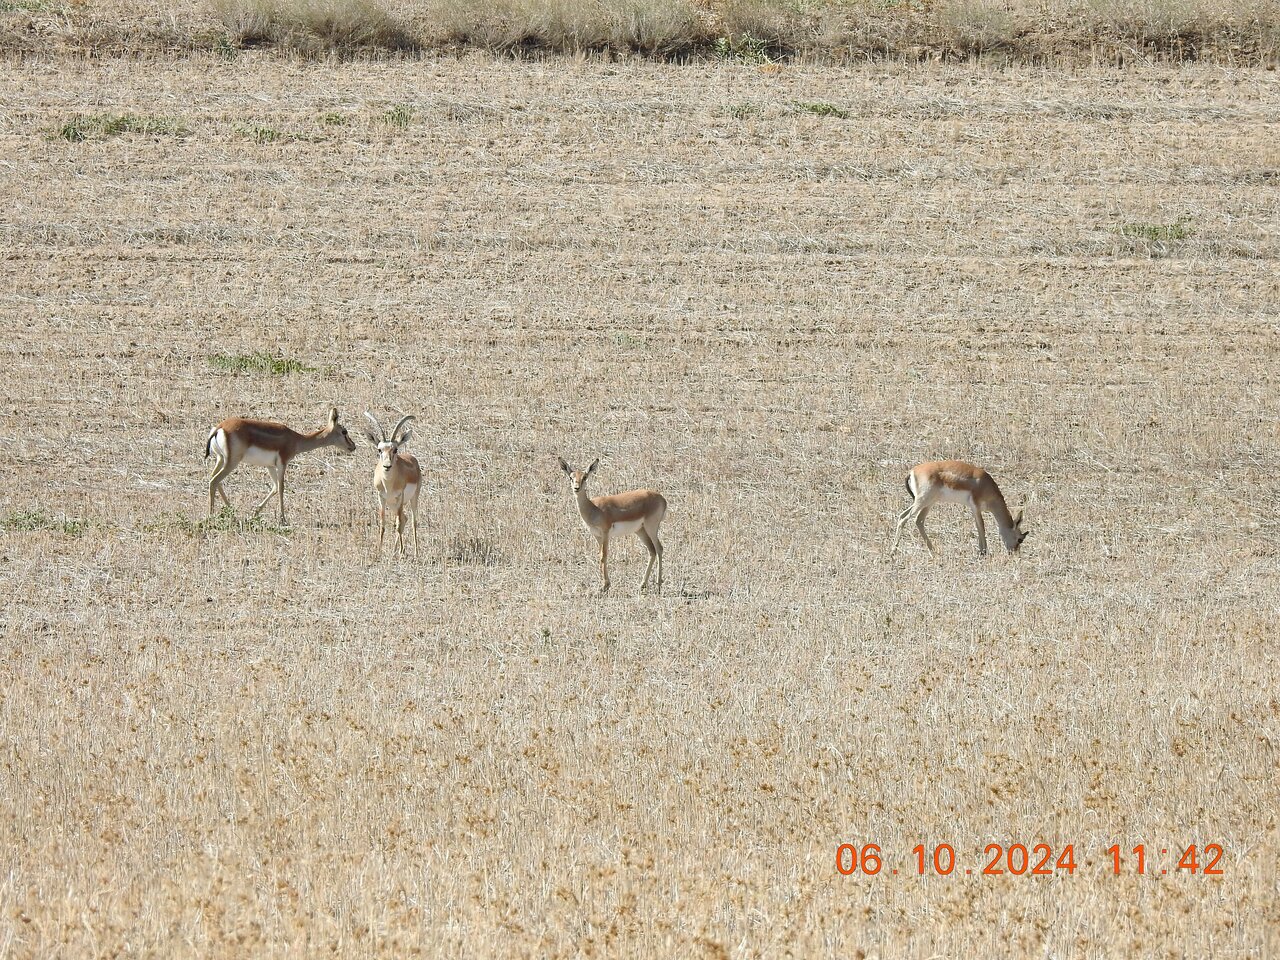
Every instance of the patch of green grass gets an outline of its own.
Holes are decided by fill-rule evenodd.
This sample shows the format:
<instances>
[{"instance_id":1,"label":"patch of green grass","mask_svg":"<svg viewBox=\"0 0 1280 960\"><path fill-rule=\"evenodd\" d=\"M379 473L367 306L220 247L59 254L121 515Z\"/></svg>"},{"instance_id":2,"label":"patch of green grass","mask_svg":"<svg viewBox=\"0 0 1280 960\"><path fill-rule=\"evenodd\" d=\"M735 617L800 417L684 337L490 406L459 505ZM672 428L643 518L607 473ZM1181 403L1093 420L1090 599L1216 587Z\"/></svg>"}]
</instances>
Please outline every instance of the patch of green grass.
<instances>
[{"instance_id":1,"label":"patch of green grass","mask_svg":"<svg viewBox=\"0 0 1280 960\"><path fill-rule=\"evenodd\" d=\"M822 117L833 117L846 120L852 116L851 112L828 102L801 102L796 104L797 109Z\"/></svg>"},{"instance_id":2,"label":"patch of green grass","mask_svg":"<svg viewBox=\"0 0 1280 960\"><path fill-rule=\"evenodd\" d=\"M277 376L285 376L290 374L315 372L315 368L308 366L297 360L263 351L251 354L217 354L210 357L210 364L216 369L224 372L241 374L262 373Z\"/></svg>"},{"instance_id":3,"label":"patch of green grass","mask_svg":"<svg viewBox=\"0 0 1280 960\"><path fill-rule=\"evenodd\" d=\"M268 126L256 124L238 124L235 129L238 134L260 144L284 143L298 141L316 142L323 139L320 135L290 132Z\"/></svg>"},{"instance_id":4,"label":"patch of green grass","mask_svg":"<svg viewBox=\"0 0 1280 960\"><path fill-rule=\"evenodd\" d=\"M143 530L150 532L162 532L173 529L192 537L199 532L200 522L192 520L186 514L175 512L167 512L159 515L154 519L141 525Z\"/></svg>"},{"instance_id":5,"label":"patch of green grass","mask_svg":"<svg viewBox=\"0 0 1280 960\"><path fill-rule=\"evenodd\" d=\"M183 136L192 132L182 122L174 118L144 115L120 115L97 114L93 115L76 115L61 125L55 132L54 137L71 142L80 142L128 134L138 134L150 136Z\"/></svg>"},{"instance_id":6,"label":"patch of green grass","mask_svg":"<svg viewBox=\"0 0 1280 960\"><path fill-rule=\"evenodd\" d=\"M37 509L13 513L0 519L0 530L15 532L26 532L49 531L59 532L69 536L78 537L84 534L90 526L89 521L82 518L56 517L41 510Z\"/></svg>"},{"instance_id":7,"label":"patch of green grass","mask_svg":"<svg viewBox=\"0 0 1280 960\"><path fill-rule=\"evenodd\" d=\"M751 103L742 103L728 107L726 110L727 115L735 119L742 120L760 116L762 111L759 105Z\"/></svg>"},{"instance_id":8,"label":"patch of green grass","mask_svg":"<svg viewBox=\"0 0 1280 960\"><path fill-rule=\"evenodd\" d=\"M413 108L403 103L392 107L378 117L379 122L402 129L407 128L414 114Z\"/></svg>"},{"instance_id":9,"label":"patch of green grass","mask_svg":"<svg viewBox=\"0 0 1280 960\"><path fill-rule=\"evenodd\" d=\"M317 119L320 124L326 126L342 126L346 125L350 122L350 118L346 115L340 112L334 111L329 111L321 114Z\"/></svg>"},{"instance_id":10,"label":"patch of green grass","mask_svg":"<svg viewBox=\"0 0 1280 960\"><path fill-rule=\"evenodd\" d=\"M164 532L172 530L193 538L209 533L246 531L269 533L286 536L292 533L291 528L266 518L261 514L255 514L243 519L238 518L231 509L224 506L217 513L199 520L194 520L185 513L174 512L161 514L142 528L150 532Z\"/></svg>"},{"instance_id":11,"label":"patch of green grass","mask_svg":"<svg viewBox=\"0 0 1280 960\"><path fill-rule=\"evenodd\" d=\"M1188 239L1195 234L1189 217L1181 216L1171 223L1162 224L1137 222L1119 225L1115 230L1118 234L1128 239L1143 240L1153 244L1167 244Z\"/></svg>"},{"instance_id":12,"label":"patch of green grass","mask_svg":"<svg viewBox=\"0 0 1280 960\"><path fill-rule=\"evenodd\" d=\"M38 13L64 9L61 3L56 4L48 0L0 0L0 13L17 13L21 12L32 13Z\"/></svg>"},{"instance_id":13,"label":"patch of green grass","mask_svg":"<svg viewBox=\"0 0 1280 960\"><path fill-rule=\"evenodd\" d=\"M615 335L614 340L617 347L621 349L642 349L647 348L648 344L644 338L625 333L620 333Z\"/></svg>"},{"instance_id":14,"label":"patch of green grass","mask_svg":"<svg viewBox=\"0 0 1280 960\"><path fill-rule=\"evenodd\" d=\"M274 143L287 138L285 134L274 128L265 126L249 124L237 125L237 132L259 144Z\"/></svg>"}]
</instances>

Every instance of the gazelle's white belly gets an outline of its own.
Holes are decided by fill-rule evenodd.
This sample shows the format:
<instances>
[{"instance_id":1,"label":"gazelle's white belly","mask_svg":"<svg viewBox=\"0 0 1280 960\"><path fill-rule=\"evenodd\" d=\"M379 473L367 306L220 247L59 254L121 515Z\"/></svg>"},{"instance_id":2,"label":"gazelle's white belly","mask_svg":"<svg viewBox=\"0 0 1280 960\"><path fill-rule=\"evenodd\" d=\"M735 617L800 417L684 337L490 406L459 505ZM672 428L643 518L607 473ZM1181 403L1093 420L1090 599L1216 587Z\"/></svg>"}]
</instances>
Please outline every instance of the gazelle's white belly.
<instances>
[{"instance_id":1,"label":"gazelle's white belly","mask_svg":"<svg viewBox=\"0 0 1280 960\"><path fill-rule=\"evenodd\" d=\"M940 488L937 499L941 502L958 503L968 506L972 506L972 496L968 491L956 489L939 484Z\"/></svg>"},{"instance_id":2,"label":"gazelle's white belly","mask_svg":"<svg viewBox=\"0 0 1280 960\"><path fill-rule=\"evenodd\" d=\"M277 451L269 450L251 445L247 447L243 458L243 462L253 465L271 467L277 466L281 460Z\"/></svg>"},{"instance_id":3,"label":"gazelle's white belly","mask_svg":"<svg viewBox=\"0 0 1280 960\"><path fill-rule=\"evenodd\" d=\"M637 532L643 524L643 518L613 523L610 529L610 536L631 534Z\"/></svg>"}]
</instances>

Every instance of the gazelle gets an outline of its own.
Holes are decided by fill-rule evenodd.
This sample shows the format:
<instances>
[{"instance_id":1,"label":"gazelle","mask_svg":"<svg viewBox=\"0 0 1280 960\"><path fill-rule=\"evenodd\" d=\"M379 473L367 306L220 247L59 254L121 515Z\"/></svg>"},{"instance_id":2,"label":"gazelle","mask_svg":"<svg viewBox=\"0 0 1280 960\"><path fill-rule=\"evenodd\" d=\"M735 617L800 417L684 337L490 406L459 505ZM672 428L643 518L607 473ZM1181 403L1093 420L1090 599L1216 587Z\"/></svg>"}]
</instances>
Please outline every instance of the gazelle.
<instances>
[{"instance_id":1,"label":"gazelle","mask_svg":"<svg viewBox=\"0 0 1280 960\"><path fill-rule=\"evenodd\" d=\"M996 482L984 469L965 462L952 460L917 464L909 473L905 486L914 502L898 517L891 553L896 553L904 527L913 520L926 546L933 554L934 548L924 528L924 520L929 510L938 502L956 502L968 505L971 510L978 537L979 556L987 555L987 546L983 510L990 512L996 520L1002 541L1009 552L1016 553L1028 534L1022 528L1023 516L1021 511L1013 517Z\"/></svg>"},{"instance_id":2,"label":"gazelle","mask_svg":"<svg viewBox=\"0 0 1280 960\"><path fill-rule=\"evenodd\" d=\"M658 589L660 593L663 579L662 560L663 548L658 531L667 511L667 501L654 490L640 489L614 495L589 498L585 489L586 482L599 465L598 457L585 471L574 471L562 457L558 462L569 479L583 523L599 543L601 551L602 594L610 589L610 582L607 564L611 536L633 533L643 542L649 553L649 562L641 587L642 592L647 586L656 561L658 570Z\"/></svg>"},{"instance_id":3,"label":"gazelle","mask_svg":"<svg viewBox=\"0 0 1280 960\"><path fill-rule=\"evenodd\" d=\"M386 512L390 510L395 513L398 553L404 554L403 534L406 504L412 518L415 558L418 554L418 499L421 487L421 470L417 459L411 454L400 452L400 448L411 438L411 431L406 424L414 419L412 415L402 417L393 430L389 439L376 419L366 410L365 415L374 429L365 428L365 435L378 450L379 459L374 471L374 489L379 498L379 517L380 525L378 551L380 556L384 537Z\"/></svg>"},{"instance_id":4,"label":"gazelle","mask_svg":"<svg viewBox=\"0 0 1280 960\"><path fill-rule=\"evenodd\" d=\"M214 512L215 496L220 494L229 510L231 505L222 485L224 480L243 462L267 467L275 486L254 509L255 514L261 511L273 494L278 495L281 523L285 524L284 497L285 474L289 463L300 454L331 445L354 453L356 445L338 419L337 407L330 409L327 427L304 435L282 424L266 421L238 418L225 419L212 429L206 442L205 460L212 454L215 458L214 470L209 482L210 515Z\"/></svg>"}]
</instances>

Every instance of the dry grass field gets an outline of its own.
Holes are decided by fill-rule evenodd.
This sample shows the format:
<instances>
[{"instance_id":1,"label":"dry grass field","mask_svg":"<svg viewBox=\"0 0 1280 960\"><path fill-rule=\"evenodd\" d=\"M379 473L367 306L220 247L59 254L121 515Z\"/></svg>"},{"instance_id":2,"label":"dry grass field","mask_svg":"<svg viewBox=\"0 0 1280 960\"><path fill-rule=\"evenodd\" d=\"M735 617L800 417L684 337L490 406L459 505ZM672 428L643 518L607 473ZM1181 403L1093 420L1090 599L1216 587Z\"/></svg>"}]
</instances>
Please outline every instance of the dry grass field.
<instances>
[{"instance_id":1,"label":"dry grass field","mask_svg":"<svg viewBox=\"0 0 1280 960\"><path fill-rule=\"evenodd\" d=\"M1275 73L1198 67L1113 71L878 66L855 69L453 59L374 63L301 62L253 54L163 61L36 59L0 63L0 313L4 318L0 450L0 957L1111 957L1267 957L1280 953L1280 568L1280 330L1280 86ZM318 428L331 402L355 428L363 410L416 413L425 484L421 558L376 560L371 448L306 456L290 470L290 527L205 523L205 434L224 415L255 415ZM978 560L965 511L941 506L931 519L936 561L915 541L886 556L909 464L949 455L988 465L1032 529L1021 555ZM613 551L613 594L599 598L595 557L554 457L602 458L596 493L654 485L667 496L665 593L638 596L645 550L630 537ZM1075 874L982 876L990 843L1075 844ZM1222 843L1222 876L1190 875L1159 850ZM838 843L880 844L885 866L876 877L835 872ZM955 846L955 874L917 877L912 847ZM1112 876L1108 846L1147 844L1148 875ZM241 510L267 492L266 471L244 467L227 484Z\"/></svg>"}]
</instances>

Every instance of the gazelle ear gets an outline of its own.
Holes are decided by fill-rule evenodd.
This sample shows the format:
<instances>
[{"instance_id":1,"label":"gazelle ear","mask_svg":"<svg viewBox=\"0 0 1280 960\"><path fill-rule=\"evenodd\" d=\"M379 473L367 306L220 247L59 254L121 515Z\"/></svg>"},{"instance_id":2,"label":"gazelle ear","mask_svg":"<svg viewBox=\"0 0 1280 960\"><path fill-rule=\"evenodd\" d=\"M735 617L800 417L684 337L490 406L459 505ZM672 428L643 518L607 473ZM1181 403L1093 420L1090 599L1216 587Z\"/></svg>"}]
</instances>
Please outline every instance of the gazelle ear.
<instances>
[{"instance_id":1,"label":"gazelle ear","mask_svg":"<svg viewBox=\"0 0 1280 960\"><path fill-rule=\"evenodd\" d=\"M337 427L339 416L337 407L331 407L329 414L329 423L331 427Z\"/></svg>"},{"instance_id":2,"label":"gazelle ear","mask_svg":"<svg viewBox=\"0 0 1280 960\"><path fill-rule=\"evenodd\" d=\"M366 438L374 447L378 447L380 440L367 426L363 431L363 433Z\"/></svg>"},{"instance_id":3,"label":"gazelle ear","mask_svg":"<svg viewBox=\"0 0 1280 960\"><path fill-rule=\"evenodd\" d=\"M599 458L597 458L592 461L591 465L587 468L586 474L589 475L597 468L600 462Z\"/></svg>"},{"instance_id":4,"label":"gazelle ear","mask_svg":"<svg viewBox=\"0 0 1280 960\"><path fill-rule=\"evenodd\" d=\"M412 435L412 429L406 426L402 431L396 444L399 445L406 443Z\"/></svg>"},{"instance_id":5,"label":"gazelle ear","mask_svg":"<svg viewBox=\"0 0 1280 960\"><path fill-rule=\"evenodd\" d=\"M1020 510L1017 514L1014 519L1014 526L1017 528L1021 528L1023 522L1024 516L1024 510Z\"/></svg>"},{"instance_id":6,"label":"gazelle ear","mask_svg":"<svg viewBox=\"0 0 1280 960\"><path fill-rule=\"evenodd\" d=\"M557 457L558 461L561 468L564 473L569 474L571 473L571 469L567 462L561 457Z\"/></svg>"}]
</instances>

